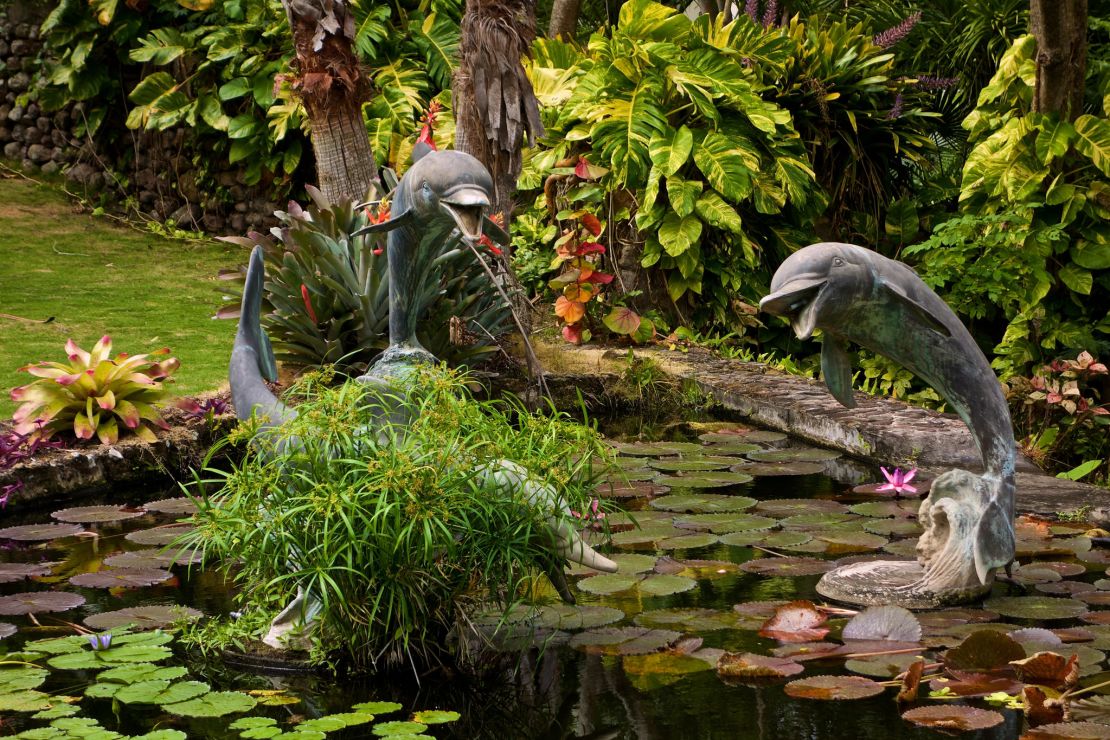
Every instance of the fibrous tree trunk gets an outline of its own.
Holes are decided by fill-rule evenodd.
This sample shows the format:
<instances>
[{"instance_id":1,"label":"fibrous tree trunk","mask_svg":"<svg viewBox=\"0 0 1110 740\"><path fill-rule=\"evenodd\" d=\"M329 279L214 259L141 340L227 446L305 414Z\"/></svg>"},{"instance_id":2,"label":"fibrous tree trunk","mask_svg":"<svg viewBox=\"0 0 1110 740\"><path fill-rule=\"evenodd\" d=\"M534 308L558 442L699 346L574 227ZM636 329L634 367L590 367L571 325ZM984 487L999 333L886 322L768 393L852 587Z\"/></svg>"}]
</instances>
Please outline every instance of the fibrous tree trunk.
<instances>
[{"instance_id":1,"label":"fibrous tree trunk","mask_svg":"<svg viewBox=\"0 0 1110 740\"><path fill-rule=\"evenodd\" d=\"M490 170L495 187L493 211L501 214L506 229L510 226L517 179L521 170L521 149L526 137L530 143L543 132L538 103L522 64L535 37L535 0L467 0L461 27L458 68L453 79L453 103L456 119L456 148L474 156ZM509 293L513 298L513 308L526 326L530 326L530 307L523 289L510 266L507 248L500 258Z\"/></svg>"},{"instance_id":2,"label":"fibrous tree trunk","mask_svg":"<svg viewBox=\"0 0 1110 740\"><path fill-rule=\"evenodd\" d=\"M565 40L572 40L576 28L581 8L582 0L554 0L549 24L548 37L553 38L561 37Z\"/></svg>"},{"instance_id":3,"label":"fibrous tree trunk","mask_svg":"<svg viewBox=\"0 0 1110 740\"><path fill-rule=\"evenodd\" d=\"M1074 120L1082 110L1086 69L1088 0L1030 0L1030 28L1037 41L1036 82L1033 110L1042 113L1058 113L1066 120Z\"/></svg>"},{"instance_id":4,"label":"fibrous tree trunk","mask_svg":"<svg viewBox=\"0 0 1110 740\"><path fill-rule=\"evenodd\" d=\"M311 140L315 157L318 187L331 203L341 199L362 200L377 190L379 182L373 154L360 107L368 95L368 84L361 71L358 58L354 50L355 20L345 0L283 0L294 41L298 74L293 84L304 103L311 126Z\"/></svg>"}]
</instances>

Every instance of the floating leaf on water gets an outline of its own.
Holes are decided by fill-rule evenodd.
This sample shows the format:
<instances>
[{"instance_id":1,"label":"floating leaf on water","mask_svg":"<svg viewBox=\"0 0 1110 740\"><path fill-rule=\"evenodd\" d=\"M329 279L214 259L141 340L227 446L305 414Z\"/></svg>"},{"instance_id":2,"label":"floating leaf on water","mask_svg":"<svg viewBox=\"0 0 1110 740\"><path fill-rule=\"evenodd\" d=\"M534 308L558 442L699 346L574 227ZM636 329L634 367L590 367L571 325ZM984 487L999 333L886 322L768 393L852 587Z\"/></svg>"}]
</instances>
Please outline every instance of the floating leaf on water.
<instances>
[{"instance_id":1,"label":"floating leaf on water","mask_svg":"<svg viewBox=\"0 0 1110 740\"><path fill-rule=\"evenodd\" d=\"M429 728L425 725L417 722L407 721L393 721L376 724L372 730L374 734L380 737L407 736L419 735Z\"/></svg>"},{"instance_id":2,"label":"floating leaf on water","mask_svg":"<svg viewBox=\"0 0 1110 740\"><path fill-rule=\"evenodd\" d=\"M106 506L89 506L68 508L53 512L51 516L59 521L69 523L100 523L124 520L142 516L146 513L142 510L128 509L117 506L104 505Z\"/></svg>"},{"instance_id":3,"label":"floating leaf on water","mask_svg":"<svg viewBox=\"0 0 1110 740\"><path fill-rule=\"evenodd\" d=\"M920 642L922 635L921 624L911 612L901 607L890 605L872 606L854 616L845 626L842 632L842 639L877 640L888 640L906 642Z\"/></svg>"},{"instance_id":4,"label":"floating leaf on water","mask_svg":"<svg viewBox=\"0 0 1110 740\"><path fill-rule=\"evenodd\" d=\"M922 526L914 519L906 518L888 518L886 519L870 519L862 523L863 529L867 532L878 535L903 537L908 536L919 536L923 530Z\"/></svg>"},{"instance_id":5,"label":"floating leaf on water","mask_svg":"<svg viewBox=\"0 0 1110 740\"><path fill-rule=\"evenodd\" d=\"M757 462L771 462L775 463L790 462L823 462L841 457L841 452L825 449L800 447L777 450L763 450L746 453L746 457Z\"/></svg>"},{"instance_id":6,"label":"floating leaf on water","mask_svg":"<svg viewBox=\"0 0 1110 740\"><path fill-rule=\"evenodd\" d=\"M567 630L577 630L594 628L610 624L621 620L626 616L621 610L604 606L555 604L541 607L536 614L537 622L540 626L552 629Z\"/></svg>"},{"instance_id":7,"label":"floating leaf on water","mask_svg":"<svg viewBox=\"0 0 1110 740\"><path fill-rule=\"evenodd\" d=\"M733 466L729 469L734 472L744 473L756 477L801 476L817 474L825 471L824 463L799 461L797 462L765 463L753 462L745 462Z\"/></svg>"},{"instance_id":8,"label":"floating leaf on water","mask_svg":"<svg viewBox=\"0 0 1110 740\"><path fill-rule=\"evenodd\" d=\"M1023 659L1010 661L1010 665L1014 667L1019 678L1026 683L1044 686L1059 690L1073 687L1079 680L1079 663L1077 653L1067 657L1048 651L1041 651Z\"/></svg>"},{"instance_id":9,"label":"floating leaf on water","mask_svg":"<svg viewBox=\"0 0 1110 740\"><path fill-rule=\"evenodd\" d=\"M47 661L52 667L63 670L87 670L128 663L152 663L172 657L172 650L168 647L156 645L124 645L106 650L98 651L87 650L82 652L59 655Z\"/></svg>"},{"instance_id":10,"label":"floating leaf on water","mask_svg":"<svg viewBox=\"0 0 1110 740\"><path fill-rule=\"evenodd\" d=\"M919 656L912 654L892 654L850 659L845 662L845 668L852 672L875 678L892 679L902 673L921 660Z\"/></svg>"},{"instance_id":11,"label":"floating leaf on water","mask_svg":"<svg viewBox=\"0 0 1110 740\"><path fill-rule=\"evenodd\" d=\"M14 625L4 622L0 622L0 640L4 639L13 635L18 631Z\"/></svg>"},{"instance_id":12,"label":"floating leaf on water","mask_svg":"<svg viewBox=\"0 0 1110 740\"><path fill-rule=\"evenodd\" d=\"M1094 695L1070 701L1070 711L1072 719L1079 721L1091 721L1110 725L1110 695Z\"/></svg>"},{"instance_id":13,"label":"floating leaf on water","mask_svg":"<svg viewBox=\"0 0 1110 740\"><path fill-rule=\"evenodd\" d=\"M804 671L804 666L789 659L758 655L751 653L725 653L719 659L717 665L718 674L723 678L735 680L742 683L762 683L799 674Z\"/></svg>"},{"instance_id":14,"label":"floating leaf on water","mask_svg":"<svg viewBox=\"0 0 1110 740\"><path fill-rule=\"evenodd\" d=\"M17 667L6 667L0 671L0 694L7 694L24 690L35 689L45 681L49 672L40 668L28 666L19 666Z\"/></svg>"},{"instance_id":15,"label":"floating leaf on water","mask_svg":"<svg viewBox=\"0 0 1110 740\"><path fill-rule=\"evenodd\" d=\"M663 596L687 591L696 587L697 583L692 579L677 575L657 574L648 576L638 583L640 592L646 595Z\"/></svg>"},{"instance_id":16,"label":"floating leaf on water","mask_svg":"<svg viewBox=\"0 0 1110 740\"><path fill-rule=\"evenodd\" d=\"M79 594L57 591L42 591L38 592L17 593L0 597L0 615L23 615L37 613L65 611L79 607L85 603L85 598Z\"/></svg>"},{"instance_id":17,"label":"floating leaf on water","mask_svg":"<svg viewBox=\"0 0 1110 740\"><path fill-rule=\"evenodd\" d=\"M161 569L117 568L107 568L102 570L76 575L69 579L70 584L82 587L99 588L112 588L119 587L130 588L148 586L168 580L173 575L169 571Z\"/></svg>"},{"instance_id":18,"label":"floating leaf on water","mask_svg":"<svg viewBox=\"0 0 1110 740\"><path fill-rule=\"evenodd\" d=\"M159 548L148 548L139 550L118 553L104 559L104 564L114 568L132 568L157 569L168 568L174 565L190 565L199 564L202 560L202 553L196 549L173 549L163 550Z\"/></svg>"},{"instance_id":19,"label":"floating leaf on water","mask_svg":"<svg viewBox=\"0 0 1110 740\"><path fill-rule=\"evenodd\" d=\"M758 444L742 441L724 441L706 445L703 449L705 453L715 455L742 455L762 449Z\"/></svg>"},{"instance_id":20,"label":"floating leaf on water","mask_svg":"<svg viewBox=\"0 0 1110 740\"><path fill-rule=\"evenodd\" d=\"M413 721L426 725L441 724L457 721L461 716L458 712L441 710L422 710L413 713Z\"/></svg>"},{"instance_id":21,"label":"floating leaf on water","mask_svg":"<svg viewBox=\"0 0 1110 740\"><path fill-rule=\"evenodd\" d=\"M47 541L75 535L85 531L80 525L74 524L52 523L44 523L11 527L0 529L0 539L8 539L18 541Z\"/></svg>"},{"instance_id":22,"label":"floating leaf on water","mask_svg":"<svg viewBox=\"0 0 1110 740\"><path fill-rule=\"evenodd\" d=\"M834 551L838 553L868 551L879 549L887 544L888 540L880 536L865 532L837 530L807 530L816 539L829 544L829 551Z\"/></svg>"},{"instance_id":23,"label":"floating leaf on water","mask_svg":"<svg viewBox=\"0 0 1110 740\"><path fill-rule=\"evenodd\" d=\"M329 715L311 719L298 723L297 729L301 731L315 731L327 733L336 731L346 727L346 723L341 719ZM363 717L372 717L373 715L364 714Z\"/></svg>"},{"instance_id":24,"label":"floating leaf on water","mask_svg":"<svg viewBox=\"0 0 1110 740\"><path fill-rule=\"evenodd\" d=\"M402 709L402 704L389 701L372 701L370 702L365 702L353 705L351 710L355 711L377 715L389 714L398 711Z\"/></svg>"},{"instance_id":25,"label":"floating leaf on water","mask_svg":"<svg viewBox=\"0 0 1110 740\"><path fill-rule=\"evenodd\" d=\"M787 603L777 608L773 616L766 621L759 631L760 636L790 643L819 641L831 630L820 626L828 620L826 614L817 610L811 601L800 600Z\"/></svg>"},{"instance_id":26,"label":"floating leaf on water","mask_svg":"<svg viewBox=\"0 0 1110 740\"><path fill-rule=\"evenodd\" d=\"M196 513L197 509L195 502L187 497L176 497L157 500L144 504L144 508L148 511L165 514L184 515L190 515Z\"/></svg>"},{"instance_id":27,"label":"floating leaf on water","mask_svg":"<svg viewBox=\"0 0 1110 740\"><path fill-rule=\"evenodd\" d=\"M816 512L814 513L797 514L781 519L780 524L785 528L810 529L827 528L831 526L843 524L858 519L855 515L844 513L833 513Z\"/></svg>"},{"instance_id":28,"label":"floating leaf on water","mask_svg":"<svg viewBox=\"0 0 1110 740\"><path fill-rule=\"evenodd\" d=\"M1061 561L1036 561L1022 567L1031 567L1041 569L1047 569L1056 571L1063 577L1068 578L1084 574L1087 571L1085 567L1077 563Z\"/></svg>"},{"instance_id":29,"label":"floating leaf on water","mask_svg":"<svg viewBox=\"0 0 1110 740\"><path fill-rule=\"evenodd\" d=\"M916 658L913 663L906 668L902 677L902 683L896 698L896 702L900 705L904 703L911 703L916 702L918 698L920 682L924 671L925 664L925 660L921 658Z\"/></svg>"},{"instance_id":30,"label":"floating leaf on water","mask_svg":"<svg viewBox=\"0 0 1110 740\"><path fill-rule=\"evenodd\" d=\"M951 670L980 671L994 670L1007 667L1010 661L1023 659L1027 656L1023 647L1016 641L1007 635L997 631L980 629L971 633L957 647L950 649L944 654L943 661L946 669Z\"/></svg>"},{"instance_id":31,"label":"floating leaf on water","mask_svg":"<svg viewBox=\"0 0 1110 740\"><path fill-rule=\"evenodd\" d=\"M202 616L201 612L193 608L179 605L152 605L133 607L91 615L84 620L84 624L92 629L105 630L113 629L129 624L140 630L145 630L165 627L182 620L193 620Z\"/></svg>"},{"instance_id":32,"label":"floating leaf on water","mask_svg":"<svg viewBox=\"0 0 1110 740\"><path fill-rule=\"evenodd\" d=\"M1092 591L1088 592L1075 594L1074 598L1090 606L1105 607L1110 607L1110 592L1104 591Z\"/></svg>"},{"instance_id":33,"label":"floating leaf on water","mask_svg":"<svg viewBox=\"0 0 1110 740\"><path fill-rule=\"evenodd\" d=\"M758 512L777 517L784 517L801 514L817 514L821 513L836 514L848 514L848 507L838 502L824 499L771 499L758 502L754 509Z\"/></svg>"},{"instance_id":34,"label":"floating leaf on water","mask_svg":"<svg viewBox=\"0 0 1110 740\"><path fill-rule=\"evenodd\" d=\"M701 659L688 655L666 651L640 655L630 655L623 658L622 665L635 687L641 691L648 691L672 684L684 675L711 670L713 666Z\"/></svg>"},{"instance_id":35,"label":"floating leaf on water","mask_svg":"<svg viewBox=\"0 0 1110 740\"><path fill-rule=\"evenodd\" d=\"M724 534L743 531L768 530L777 525L777 520L762 516L737 512L690 514L674 517L674 525L681 528L706 529L717 534Z\"/></svg>"},{"instance_id":36,"label":"floating leaf on water","mask_svg":"<svg viewBox=\"0 0 1110 740\"><path fill-rule=\"evenodd\" d=\"M1080 615L1080 619L1088 624L1101 625L1110 625L1110 610L1101 610L1099 611L1091 612Z\"/></svg>"},{"instance_id":37,"label":"floating leaf on water","mask_svg":"<svg viewBox=\"0 0 1110 740\"><path fill-rule=\"evenodd\" d=\"M626 483L618 481L599 484L596 489L598 495L607 498L636 498L657 496L667 493L670 489L669 487L648 481Z\"/></svg>"},{"instance_id":38,"label":"floating leaf on water","mask_svg":"<svg viewBox=\"0 0 1110 740\"><path fill-rule=\"evenodd\" d=\"M795 680L785 685L784 690L787 695L796 698L823 700L851 700L867 698L883 693L885 687L870 679L858 676L816 676Z\"/></svg>"},{"instance_id":39,"label":"floating leaf on water","mask_svg":"<svg viewBox=\"0 0 1110 740\"><path fill-rule=\"evenodd\" d=\"M723 470L735 463L735 458L719 457L715 459L698 458L676 459L654 459L649 462L649 466L657 470L672 472L698 472Z\"/></svg>"},{"instance_id":40,"label":"floating leaf on water","mask_svg":"<svg viewBox=\"0 0 1110 740\"><path fill-rule=\"evenodd\" d=\"M229 729L240 731L245 730L251 730L269 727L276 726L277 722L275 719L267 717L245 717L234 721L228 725Z\"/></svg>"},{"instance_id":41,"label":"floating leaf on water","mask_svg":"<svg viewBox=\"0 0 1110 740\"><path fill-rule=\"evenodd\" d=\"M643 612L635 617L634 623L638 626L654 629L679 629L690 632L704 632L734 628L739 618L735 612L731 612L705 608L670 608Z\"/></svg>"},{"instance_id":42,"label":"floating leaf on water","mask_svg":"<svg viewBox=\"0 0 1110 740\"><path fill-rule=\"evenodd\" d=\"M885 518L894 517L898 518L911 517L916 517L920 504L916 501L892 501L877 501L855 504L848 507L850 512L862 516L877 518Z\"/></svg>"},{"instance_id":43,"label":"floating leaf on water","mask_svg":"<svg viewBox=\"0 0 1110 740\"><path fill-rule=\"evenodd\" d=\"M811 558L796 557L778 558L769 557L747 561L740 566L741 570L753 574L778 577L795 577L815 575L825 573L833 567L832 562Z\"/></svg>"},{"instance_id":44,"label":"floating leaf on water","mask_svg":"<svg viewBox=\"0 0 1110 740\"><path fill-rule=\"evenodd\" d=\"M568 643L571 647L593 654L619 655L644 654L661 650L681 638L681 633L671 630L651 629L640 627L607 627L578 633L571 638Z\"/></svg>"},{"instance_id":45,"label":"floating leaf on water","mask_svg":"<svg viewBox=\"0 0 1110 740\"><path fill-rule=\"evenodd\" d=\"M1097 590L1093 584L1080 581L1064 580L1046 583L1039 583L1035 585L1036 590L1045 593L1056 595L1078 595Z\"/></svg>"},{"instance_id":46,"label":"floating leaf on water","mask_svg":"<svg viewBox=\"0 0 1110 740\"><path fill-rule=\"evenodd\" d=\"M701 513L743 512L756 504L756 499L744 496L733 496L714 494L671 494L653 499L649 505L654 509L664 511L678 512Z\"/></svg>"},{"instance_id":47,"label":"floating leaf on water","mask_svg":"<svg viewBox=\"0 0 1110 740\"><path fill-rule=\"evenodd\" d=\"M1031 729L1022 735L1020 740L1110 740L1110 726L1091 722L1069 722L1063 723L1050 724Z\"/></svg>"},{"instance_id":48,"label":"floating leaf on water","mask_svg":"<svg viewBox=\"0 0 1110 740\"><path fill-rule=\"evenodd\" d=\"M797 531L782 531L770 532L764 531L744 531L731 533L721 536L720 541L724 544L739 546L757 545L771 549L782 548L789 548L807 543L812 539L809 534Z\"/></svg>"},{"instance_id":49,"label":"floating leaf on water","mask_svg":"<svg viewBox=\"0 0 1110 740\"><path fill-rule=\"evenodd\" d=\"M677 455L694 455L702 453L705 448L701 444L685 442L646 442L644 443L616 443L612 445L620 455L631 456L656 457L663 457Z\"/></svg>"},{"instance_id":50,"label":"floating leaf on water","mask_svg":"<svg viewBox=\"0 0 1110 740\"><path fill-rule=\"evenodd\" d=\"M149 546L163 547L172 544L174 540L189 532L195 530L195 526L191 524L176 524L129 532L124 538L133 543Z\"/></svg>"},{"instance_id":51,"label":"floating leaf on water","mask_svg":"<svg viewBox=\"0 0 1110 740\"><path fill-rule=\"evenodd\" d=\"M28 578L42 576L50 574L53 566L51 563L41 564L17 563L0 562L0 584L16 582Z\"/></svg>"},{"instance_id":52,"label":"floating leaf on water","mask_svg":"<svg viewBox=\"0 0 1110 740\"><path fill-rule=\"evenodd\" d=\"M579 590L598 595L607 595L629 590L635 587L644 576L640 574L620 573L616 573L593 576L581 580L576 584Z\"/></svg>"},{"instance_id":53,"label":"floating leaf on water","mask_svg":"<svg viewBox=\"0 0 1110 740\"><path fill-rule=\"evenodd\" d=\"M1025 597L998 597L989 599L983 603L985 607L1005 616L1025 619L1044 620L1076 618L1088 612L1086 604L1071 599L1037 596L1027 596Z\"/></svg>"},{"instance_id":54,"label":"floating leaf on water","mask_svg":"<svg viewBox=\"0 0 1110 740\"><path fill-rule=\"evenodd\" d=\"M188 671L182 666L159 666L152 663L133 663L122 665L102 671L97 676L97 682L110 682L122 684L130 684L141 681L173 680L185 676Z\"/></svg>"},{"instance_id":55,"label":"floating leaf on water","mask_svg":"<svg viewBox=\"0 0 1110 740\"><path fill-rule=\"evenodd\" d=\"M735 440L761 444L779 442L788 439L787 435L781 432L752 429L744 427L735 427L731 428L704 433L698 436L699 440L708 444L730 443Z\"/></svg>"},{"instance_id":56,"label":"floating leaf on water","mask_svg":"<svg viewBox=\"0 0 1110 740\"><path fill-rule=\"evenodd\" d=\"M1055 632L1042 628L1032 627L1012 631L1007 635L1021 644L1026 650L1027 654L1031 654L1040 650L1052 650L1063 647L1063 641Z\"/></svg>"},{"instance_id":57,"label":"floating leaf on water","mask_svg":"<svg viewBox=\"0 0 1110 740\"><path fill-rule=\"evenodd\" d=\"M897 556L912 559L916 558L917 553L918 537L910 538L892 541L883 546L882 550Z\"/></svg>"},{"instance_id":58,"label":"floating leaf on water","mask_svg":"<svg viewBox=\"0 0 1110 740\"><path fill-rule=\"evenodd\" d=\"M959 608L958 607L922 613L917 615L918 620L926 630L932 630L970 623L985 622L990 622L999 618L1000 614L985 609Z\"/></svg>"},{"instance_id":59,"label":"floating leaf on water","mask_svg":"<svg viewBox=\"0 0 1110 740\"><path fill-rule=\"evenodd\" d=\"M59 704L53 704L48 708L32 715L32 719L43 720L52 720L60 718L69 717L80 713L80 707L64 703Z\"/></svg>"},{"instance_id":60,"label":"floating leaf on water","mask_svg":"<svg viewBox=\"0 0 1110 740\"><path fill-rule=\"evenodd\" d=\"M657 542L657 548L664 550L691 549L712 545L718 543L718 536L707 533L700 533L698 534L688 534L664 539Z\"/></svg>"},{"instance_id":61,"label":"floating leaf on water","mask_svg":"<svg viewBox=\"0 0 1110 740\"><path fill-rule=\"evenodd\" d=\"M0 712L38 712L49 708L52 702L50 695L34 690L23 690L4 694L0 694Z\"/></svg>"},{"instance_id":62,"label":"floating leaf on water","mask_svg":"<svg viewBox=\"0 0 1110 740\"><path fill-rule=\"evenodd\" d=\"M1059 628L1051 631L1064 643L1083 643L1090 642L1096 639L1096 635L1090 628L1078 627ZM1011 634L1012 638L1015 635Z\"/></svg>"},{"instance_id":63,"label":"floating leaf on water","mask_svg":"<svg viewBox=\"0 0 1110 740\"><path fill-rule=\"evenodd\" d=\"M162 705L164 710L174 715L188 717L217 717L229 714L250 711L258 702L252 697L240 692L229 691L209 692L197 698L186 701Z\"/></svg>"},{"instance_id":64,"label":"floating leaf on water","mask_svg":"<svg viewBox=\"0 0 1110 740\"><path fill-rule=\"evenodd\" d=\"M902 718L916 725L944 730L972 731L993 727L1004 722L1004 716L998 712L961 705L951 704L916 707L902 714Z\"/></svg>"},{"instance_id":65,"label":"floating leaf on water","mask_svg":"<svg viewBox=\"0 0 1110 740\"><path fill-rule=\"evenodd\" d=\"M131 683L123 686L115 693L114 698L123 703L170 704L195 698L209 692L211 687L206 683L194 681L146 680Z\"/></svg>"},{"instance_id":66,"label":"floating leaf on water","mask_svg":"<svg viewBox=\"0 0 1110 740\"><path fill-rule=\"evenodd\" d=\"M639 529L617 532L611 535L612 544L620 546L630 546L651 544L659 540L686 535L690 531L677 528L670 525L650 524Z\"/></svg>"},{"instance_id":67,"label":"floating leaf on water","mask_svg":"<svg viewBox=\"0 0 1110 740\"><path fill-rule=\"evenodd\" d=\"M747 474L728 471L721 472L710 472L682 475L661 475L652 479L657 483L675 488L699 489L708 488L720 488L748 483L752 481L753 477Z\"/></svg>"}]
</instances>

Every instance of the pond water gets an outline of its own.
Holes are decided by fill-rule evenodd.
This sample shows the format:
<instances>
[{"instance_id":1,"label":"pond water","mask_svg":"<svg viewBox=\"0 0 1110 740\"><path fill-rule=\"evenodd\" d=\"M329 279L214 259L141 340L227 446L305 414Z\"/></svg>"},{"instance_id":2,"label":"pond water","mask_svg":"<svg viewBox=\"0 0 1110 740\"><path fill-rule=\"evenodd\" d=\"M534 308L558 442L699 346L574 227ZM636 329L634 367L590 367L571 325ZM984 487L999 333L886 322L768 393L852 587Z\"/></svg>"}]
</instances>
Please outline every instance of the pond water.
<instances>
[{"instance_id":1,"label":"pond water","mask_svg":"<svg viewBox=\"0 0 1110 740\"><path fill-rule=\"evenodd\" d=\"M606 551L620 556L625 582L573 568L570 579L581 609L547 613L547 620L508 625L493 639L511 646L543 642L546 648L505 653L481 679L441 673L337 681L317 675L261 673L181 654L193 677L221 690L278 691L288 704L255 707L250 714L275 718L281 727L371 700L400 702L399 718L421 708L456 710L462 719L427 730L437 738L655 738L848 739L948 737L902 720L891 690L856 702L791 699L781 681L761 686L728 685L711 668L718 650L771 655L781 644L757 633L776 603L799 599L821 601L814 589L825 563L850 556L913 556L916 502L852 493L853 484L878 478L865 468L771 433L743 434L711 424L648 425L634 417L604 426L610 437L637 441L619 449L630 483L618 480L614 504L635 517L641 529L632 529L625 513L610 514L614 542ZM119 553L149 549L159 535L134 534L173 523L183 515L149 511L121 521L81 524L89 534L42 541L0 540L0 563L47 563L48 575L8 582L0 576L0 595L51 590L75 592L87 599L83 606L49 615L0 617L18 628L0 647L13 652L29 641L74 633L68 623L128 607L156 604L184 604L208 614L225 614L234 607L226 583L214 572L174 564L170 580L143 588L72 586L69 578L119 564ZM1027 571L1020 583L997 583L986 607L924 618L924 654L935 656L976 628L969 620L1002 630L1033 626L1086 628L1080 661L1084 684L1105 680L1104 650L1110 647L1110 612L1097 612L1110 598L1075 598L1110 588L1104 572L1108 560L1081 534L1087 526L1023 523L1019 530L1020 562L1049 561L1054 565ZM209 719L182 718L154 706L85 697L81 713L120 733L138 734L157 728L176 728L198 738L239 738L227 725L241 714ZM54 670L40 690L53 694L78 695L96 676L88 670ZM973 705L1002 712L1004 724L962 737L1007 740L1021 736L1022 713L972 700ZM119 491L98 501L136 506L177 493L172 491ZM27 713L1 712L0 736L46 724ZM851 673L842 660L806 662L803 677ZM0 521L4 527L49 522L49 511L9 512ZM1056 599L1069 616L1062 618L1049 606L995 600L1028 595ZM368 724L331 733L328 737L374 737ZM638 444L646 439L684 443L669 449ZM709 471L675 471L694 457ZM681 658L673 663L656 659L665 645ZM865 662L850 666L877 676L876 667ZM833 619L831 640L847 619ZM540 590L542 599L556 605L555 594Z\"/></svg>"}]
</instances>

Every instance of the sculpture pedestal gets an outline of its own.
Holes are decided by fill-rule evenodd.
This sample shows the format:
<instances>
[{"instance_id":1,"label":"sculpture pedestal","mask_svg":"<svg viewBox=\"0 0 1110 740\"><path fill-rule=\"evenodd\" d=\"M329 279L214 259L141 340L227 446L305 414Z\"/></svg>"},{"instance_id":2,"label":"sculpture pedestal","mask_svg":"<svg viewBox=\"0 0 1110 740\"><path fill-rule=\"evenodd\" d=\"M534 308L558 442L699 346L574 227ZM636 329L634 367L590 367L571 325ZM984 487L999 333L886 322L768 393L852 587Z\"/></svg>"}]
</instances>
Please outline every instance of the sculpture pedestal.
<instances>
[{"instance_id":1,"label":"sculpture pedestal","mask_svg":"<svg viewBox=\"0 0 1110 740\"><path fill-rule=\"evenodd\" d=\"M971 602L980 599L990 591L992 584L963 586L931 590L924 587L925 569L917 561L865 561L839 567L825 574L817 585L818 593L832 600L860 606L895 605L910 609L930 609Z\"/></svg>"}]
</instances>

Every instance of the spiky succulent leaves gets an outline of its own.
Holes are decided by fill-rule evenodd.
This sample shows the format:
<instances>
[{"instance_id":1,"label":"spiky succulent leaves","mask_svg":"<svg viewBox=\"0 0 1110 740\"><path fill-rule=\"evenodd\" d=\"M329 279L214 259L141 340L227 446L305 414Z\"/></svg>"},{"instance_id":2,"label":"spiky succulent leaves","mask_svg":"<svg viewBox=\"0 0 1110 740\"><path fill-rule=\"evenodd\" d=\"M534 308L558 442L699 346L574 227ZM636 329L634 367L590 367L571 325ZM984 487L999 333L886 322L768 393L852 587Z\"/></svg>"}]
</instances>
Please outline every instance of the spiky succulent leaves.
<instances>
[{"instance_id":1,"label":"spiky succulent leaves","mask_svg":"<svg viewBox=\"0 0 1110 740\"><path fill-rule=\"evenodd\" d=\"M164 383L178 368L181 363L164 348L150 353L131 356L123 353L110 357L112 342L106 334L87 352L70 339L66 345L67 363L43 362L20 368L39 379L11 391L12 400L21 403L13 416L18 434L32 434L45 438L60 432L71 431L79 439L91 439L95 436L104 444L114 444L123 432L129 431L145 441L152 442L156 439L151 427L169 428L157 408L168 400L170 394Z\"/></svg>"},{"instance_id":2,"label":"spiky succulent leaves","mask_svg":"<svg viewBox=\"0 0 1110 740\"><path fill-rule=\"evenodd\" d=\"M333 363L342 374L358 374L388 345L388 258L383 238L371 234L351 237L352 233L368 225L369 217L348 200L329 204L317 190L309 188L312 202L305 208L293 203L278 215L283 224L274 237L253 232L247 237L223 237L227 241L249 248L262 245L267 269L262 325L272 340L276 358L292 366L309 368ZM453 365L472 364L494 349L492 338L506 331L510 314L468 250L459 250L456 244L443 240L426 248L435 268L425 270L417 291L417 337L437 357ZM458 317L471 331L473 342L462 345L451 344L449 328L452 317ZM218 315L232 317L240 295L234 296ZM307 309L302 286L308 295L315 322ZM228 276L241 282L241 273Z\"/></svg>"}]
</instances>

